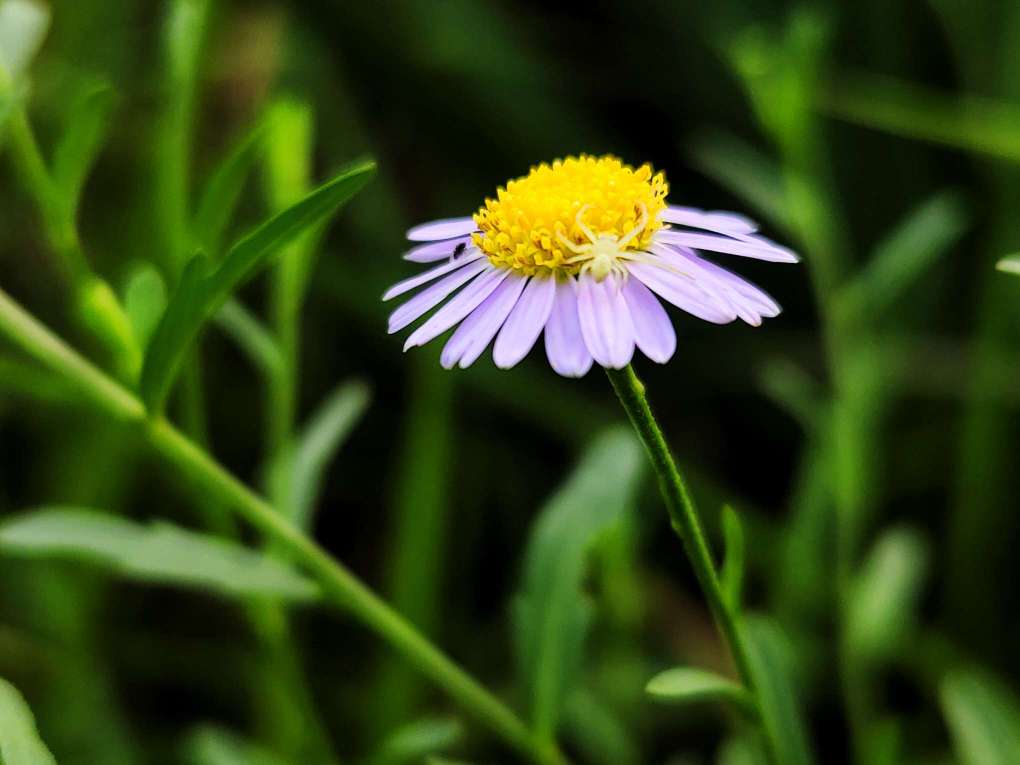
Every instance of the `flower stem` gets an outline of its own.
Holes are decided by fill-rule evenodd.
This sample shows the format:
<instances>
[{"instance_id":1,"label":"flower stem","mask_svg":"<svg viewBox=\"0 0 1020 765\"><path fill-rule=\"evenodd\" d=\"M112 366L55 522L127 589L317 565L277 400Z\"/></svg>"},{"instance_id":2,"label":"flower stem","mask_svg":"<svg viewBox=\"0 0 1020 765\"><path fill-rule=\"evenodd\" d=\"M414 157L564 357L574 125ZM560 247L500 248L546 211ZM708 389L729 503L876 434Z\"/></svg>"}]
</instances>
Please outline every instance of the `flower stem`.
<instances>
[{"instance_id":1,"label":"flower stem","mask_svg":"<svg viewBox=\"0 0 1020 765\"><path fill-rule=\"evenodd\" d=\"M745 686L754 694L755 690L738 613L730 607L724 595L717 571L692 497L676 465L666 441L653 415L645 394L645 388L630 365L620 370L606 369L607 374L629 418L645 447L656 473L673 529L680 538L716 621L728 644L738 673Z\"/></svg>"},{"instance_id":2,"label":"flower stem","mask_svg":"<svg viewBox=\"0 0 1020 765\"><path fill-rule=\"evenodd\" d=\"M352 573L217 462L163 418L150 419L141 401L74 351L0 289L0 333L44 365L67 378L93 405L113 418L136 426L155 450L182 473L250 523L317 579L327 600L346 611L389 644L410 663L439 686L467 712L532 761L540 765L566 765L567 761L555 746L542 743L509 708L451 660Z\"/></svg>"}]
</instances>

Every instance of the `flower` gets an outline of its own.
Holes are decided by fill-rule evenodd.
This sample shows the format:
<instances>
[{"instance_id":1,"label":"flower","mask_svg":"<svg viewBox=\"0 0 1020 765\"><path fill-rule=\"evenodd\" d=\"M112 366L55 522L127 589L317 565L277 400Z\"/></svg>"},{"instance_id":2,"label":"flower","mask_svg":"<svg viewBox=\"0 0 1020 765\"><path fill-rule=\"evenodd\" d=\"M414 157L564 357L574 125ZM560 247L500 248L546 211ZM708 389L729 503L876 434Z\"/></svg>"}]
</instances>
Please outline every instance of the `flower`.
<instances>
[{"instance_id":1,"label":"flower","mask_svg":"<svg viewBox=\"0 0 1020 765\"><path fill-rule=\"evenodd\" d=\"M423 345L456 326L440 357L444 368L469 367L495 339L492 358L499 368L509 368L523 360L544 330L546 354L553 369L563 376L582 377L595 362L610 369L629 365L636 346L651 360L664 364L675 352L676 335L660 298L702 319L721 324L740 319L753 326L781 311L777 303L762 290L704 258L698 251L711 251L777 262L797 262L796 254L757 234L757 225L741 215L666 205L667 181L647 164L635 169L614 157L581 155L538 165L528 175L508 182L471 217L440 220L413 227L406 238L419 243L403 256L414 263L441 263L388 289L383 301L425 287L390 314L389 333L396 333L447 301L408 337L403 350Z\"/></svg>"}]
</instances>

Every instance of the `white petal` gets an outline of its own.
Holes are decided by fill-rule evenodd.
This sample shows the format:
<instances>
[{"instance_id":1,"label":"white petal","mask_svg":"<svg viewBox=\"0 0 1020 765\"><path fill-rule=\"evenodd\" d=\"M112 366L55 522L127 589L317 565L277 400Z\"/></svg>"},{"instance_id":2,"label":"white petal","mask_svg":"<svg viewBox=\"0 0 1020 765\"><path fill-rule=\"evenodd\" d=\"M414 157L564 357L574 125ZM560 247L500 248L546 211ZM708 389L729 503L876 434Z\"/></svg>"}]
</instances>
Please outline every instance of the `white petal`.
<instances>
[{"instance_id":1,"label":"white petal","mask_svg":"<svg viewBox=\"0 0 1020 765\"><path fill-rule=\"evenodd\" d=\"M758 226L754 221L739 214L720 211L706 211L691 207L669 206L659 214L659 218L663 221L680 225L697 228L729 234L752 234L758 230Z\"/></svg>"},{"instance_id":2,"label":"white petal","mask_svg":"<svg viewBox=\"0 0 1020 765\"><path fill-rule=\"evenodd\" d=\"M647 263L630 263L628 267L629 273L637 278L656 294L676 306L701 319L718 324L728 323L737 318L736 312L725 302L700 290L690 276L679 274L672 270Z\"/></svg>"},{"instance_id":3,"label":"white petal","mask_svg":"<svg viewBox=\"0 0 1020 765\"><path fill-rule=\"evenodd\" d=\"M429 282L466 264L483 257L483 253L476 248L468 248L464 253L456 258L417 275L401 281L389 288L384 294L382 300L386 301L405 293L421 285Z\"/></svg>"},{"instance_id":4,"label":"white petal","mask_svg":"<svg viewBox=\"0 0 1020 765\"><path fill-rule=\"evenodd\" d=\"M409 336L404 346L405 351L412 347L423 345L457 324L480 305L511 272L507 269L497 269L486 262L484 271L433 315L420 327Z\"/></svg>"},{"instance_id":5,"label":"white petal","mask_svg":"<svg viewBox=\"0 0 1020 765\"><path fill-rule=\"evenodd\" d=\"M623 297L621 285L615 274L611 274L600 282L589 274L584 274L579 278L578 301L578 311L581 329L586 345L593 357L600 365L610 368L623 368L631 361L634 348L634 332L628 307Z\"/></svg>"},{"instance_id":6,"label":"white petal","mask_svg":"<svg viewBox=\"0 0 1020 765\"><path fill-rule=\"evenodd\" d=\"M500 332L494 346L493 357L496 366L503 369L511 368L525 357L537 340L545 325L553 306L556 292L556 280L551 277L533 277Z\"/></svg>"},{"instance_id":7,"label":"white petal","mask_svg":"<svg viewBox=\"0 0 1020 765\"><path fill-rule=\"evenodd\" d=\"M659 230L654 235L655 239L663 242L692 248L736 255L774 262L796 263L800 259L790 250L762 237L745 236L735 239L724 236L672 230Z\"/></svg>"},{"instance_id":8,"label":"white petal","mask_svg":"<svg viewBox=\"0 0 1020 765\"><path fill-rule=\"evenodd\" d=\"M442 219L419 225L412 228L406 234L408 240L415 241L434 241L466 235L478 230L472 217L460 217L458 218Z\"/></svg>"}]
</instances>

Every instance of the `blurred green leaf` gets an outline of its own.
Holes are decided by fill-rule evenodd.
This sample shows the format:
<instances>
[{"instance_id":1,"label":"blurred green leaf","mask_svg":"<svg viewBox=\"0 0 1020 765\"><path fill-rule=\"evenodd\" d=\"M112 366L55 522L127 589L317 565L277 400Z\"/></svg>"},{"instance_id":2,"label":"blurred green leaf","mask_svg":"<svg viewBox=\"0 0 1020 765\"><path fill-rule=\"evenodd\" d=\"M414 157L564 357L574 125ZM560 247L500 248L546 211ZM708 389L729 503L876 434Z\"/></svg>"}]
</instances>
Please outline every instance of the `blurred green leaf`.
<instances>
[{"instance_id":1,"label":"blurred green leaf","mask_svg":"<svg viewBox=\"0 0 1020 765\"><path fill-rule=\"evenodd\" d=\"M227 300L221 309L216 313L214 320L219 327L236 342L254 364L258 368L270 379L282 371L283 360L277 341L264 325L236 299L231 298Z\"/></svg>"},{"instance_id":2,"label":"blurred green leaf","mask_svg":"<svg viewBox=\"0 0 1020 765\"><path fill-rule=\"evenodd\" d=\"M210 725L197 728L188 737L184 746L185 759L188 765L286 765L284 760L227 730Z\"/></svg>"},{"instance_id":3,"label":"blurred green leaf","mask_svg":"<svg viewBox=\"0 0 1020 765\"><path fill-rule=\"evenodd\" d=\"M69 110L68 124L54 151L52 174L55 189L73 216L77 210L85 181L106 137L115 100L115 93L107 84L94 84L82 88L78 91Z\"/></svg>"},{"instance_id":4,"label":"blurred green leaf","mask_svg":"<svg viewBox=\"0 0 1020 765\"><path fill-rule=\"evenodd\" d=\"M960 96L931 90L909 82L872 74L846 74L815 92L820 108L831 115L850 122L904 137L950 146L1013 161L1020 161L1020 108L1013 104L972 96Z\"/></svg>"},{"instance_id":5,"label":"blurred green leaf","mask_svg":"<svg viewBox=\"0 0 1020 765\"><path fill-rule=\"evenodd\" d=\"M451 718L427 718L406 724L387 737L368 761L373 765L398 765L419 763L425 757L443 752L459 743L464 735L463 725L458 720Z\"/></svg>"},{"instance_id":6,"label":"blurred green leaf","mask_svg":"<svg viewBox=\"0 0 1020 765\"><path fill-rule=\"evenodd\" d=\"M100 277L88 276L77 285L77 310L79 318L103 343L113 356L118 375L122 380L134 381L137 377L142 361L143 350L136 336L130 319L110 285Z\"/></svg>"},{"instance_id":7,"label":"blurred green leaf","mask_svg":"<svg viewBox=\"0 0 1020 765\"><path fill-rule=\"evenodd\" d=\"M1020 275L1020 254L1005 257L997 263L996 268L1000 271L1011 274Z\"/></svg>"},{"instance_id":8,"label":"blurred green leaf","mask_svg":"<svg viewBox=\"0 0 1020 765\"><path fill-rule=\"evenodd\" d=\"M807 433L815 433L823 422L825 393L820 384L799 365L789 359L781 358L774 358L766 361L758 374L759 384L763 392L795 419Z\"/></svg>"},{"instance_id":9,"label":"blurred green leaf","mask_svg":"<svg viewBox=\"0 0 1020 765\"><path fill-rule=\"evenodd\" d=\"M723 592L731 609L739 611L741 607L745 561L744 533L738 514L731 506L727 505L722 510L722 525L725 548L725 554L720 577Z\"/></svg>"},{"instance_id":10,"label":"blurred green leaf","mask_svg":"<svg viewBox=\"0 0 1020 765\"><path fill-rule=\"evenodd\" d=\"M750 694L742 685L710 671L692 667L677 667L660 673L651 679L646 686L646 691L653 699L664 702L678 704L686 704L707 701L719 701L737 706L746 712L754 709L754 701Z\"/></svg>"},{"instance_id":11,"label":"blurred green leaf","mask_svg":"<svg viewBox=\"0 0 1020 765\"><path fill-rule=\"evenodd\" d=\"M151 412L160 412L185 354L207 318L218 310L234 290L238 287L283 246L304 231L326 220L368 182L376 166L370 161L359 161L352 164L296 204L274 216L236 243L215 270L203 254L196 255L186 268L180 283L153 337L146 355L141 378L141 396Z\"/></svg>"},{"instance_id":12,"label":"blurred green leaf","mask_svg":"<svg viewBox=\"0 0 1020 765\"><path fill-rule=\"evenodd\" d=\"M538 515L526 550L520 589L514 603L515 638L522 685L529 703L533 725L540 736L550 738L554 736L564 700L580 667L584 640L593 607L582 595L585 555L596 538L620 519L631 503L644 462L637 443L628 429L614 428L600 435L586 453L570 478Z\"/></svg>"},{"instance_id":13,"label":"blurred green leaf","mask_svg":"<svg viewBox=\"0 0 1020 765\"><path fill-rule=\"evenodd\" d=\"M745 635L751 673L758 698L763 727L778 761L784 765L808 765L814 762L807 740L792 668L793 656L789 644L777 625L766 617L750 616L745 621Z\"/></svg>"},{"instance_id":14,"label":"blurred green leaf","mask_svg":"<svg viewBox=\"0 0 1020 765\"><path fill-rule=\"evenodd\" d=\"M944 191L938 193L910 213L884 241L879 244L866 268L844 288L839 297L842 309L851 311L855 314L871 317L890 308L912 282L932 266L939 257L947 254L966 229L968 218L962 199L954 192Z\"/></svg>"},{"instance_id":15,"label":"blurred green leaf","mask_svg":"<svg viewBox=\"0 0 1020 765\"><path fill-rule=\"evenodd\" d=\"M93 510L73 507L48 507L22 514L0 523L0 549L9 553L33 557L82 559L138 582L199 588L230 596L262 596L303 601L314 599L319 592L316 585L281 562L231 542L180 528L164 522L155 522L145 525Z\"/></svg>"},{"instance_id":16,"label":"blurred green leaf","mask_svg":"<svg viewBox=\"0 0 1020 765\"><path fill-rule=\"evenodd\" d=\"M123 298L124 309L132 326L135 337L140 347L145 349L166 308L167 298L164 280L158 270L150 264L142 264L133 271L124 287Z\"/></svg>"},{"instance_id":17,"label":"blurred green leaf","mask_svg":"<svg viewBox=\"0 0 1020 765\"><path fill-rule=\"evenodd\" d=\"M594 765L637 765L641 760L639 747L634 737L617 715L593 693L580 689L570 694L563 711L563 722L564 734L583 756L582 761Z\"/></svg>"},{"instance_id":18,"label":"blurred green leaf","mask_svg":"<svg viewBox=\"0 0 1020 765\"><path fill-rule=\"evenodd\" d=\"M300 528L308 531L312 524L314 505L320 494L326 468L368 407L371 396L369 387L362 381L345 382L328 396L298 435L292 448L284 455L282 463L275 468L277 479L274 495L281 498L280 509Z\"/></svg>"},{"instance_id":19,"label":"blurred green leaf","mask_svg":"<svg viewBox=\"0 0 1020 765\"><path fill-rule=\"evenodd\" d=\"M40 48L45 38L50 25L51 13L48 6L38 0L4 0L0 5L0 65L14 81L22 76Z\"/></svg>"},{"instance_id":20,"label":"blurred green leaf","mask_svg":"<svg viewBox=\"0 0 1020 765\"><path fill-rule=\"evenodd\" d=\"M877 541L856 575L847 607L847 626L849 647L858 655L867 659L887 659L894 656L913 627L916 619L927 566L928 553L926 544L916 531L904 528L885 531Z\"/></svg>"},{"instance_id":21,"label":"blurred green leaf","mask_svg":"<svg viewBox=\"0 0 1020 765\"><path fill-rule=\"evenodd\" d=\"M741 139L726 133L716 131L695 137L690 143L690 152L694 165L705 174L751 205L760 214L776 225L788 229L792 223L785 205L786 194L781 167L776 162Z\"/></svg>"},{"instance_id":22,"label":"blurred green leaf","mask_svg":"<svg viewBox=\"0 0 1020 765\"><path fill-rule=\"evenodd\" d=\"M235 142L227 154L212 171L201 192L192 225L193 243L194 249L209 253L215 257L220 253L223 237L232 218L249 174L261 151L269 124L269 117L262 117Z\"/></svg>"},{"instance_id":23,"label":"blurred green leaf","mask_svg":"<svg viewBox=\"0 0 1020 765\"><path fill-rule=\"evenodd\" d=\"M40 738L36 726L34 718L24 698L18 690L6 680L0 679L0 761L5 765L56 765L56 761Z\"/></svg>"},{"instance_id":24,"label":"blurred green leaf","mask_svg":"<svg viewBox=\"0 0 1020 765\"><path fill-rule=\"evenodd\" d=\"M977 670L961 669L949 673L940 684L940 697L943 712L951 734L956 753L962 765L1014 765L1020 761L1020 701L997 680Z\"/></svg>"},{"instance_id":25,"label":"blurred green leaf","mask_svg":"<svg viewBox=\"0 0 1020 765\"><path fill-rule=\"evenodd\" d=\"M719 749L716 761L716 765L770 765L768 757L758 737L748 734L728 738Z\"/></svg>"}]
</instances>

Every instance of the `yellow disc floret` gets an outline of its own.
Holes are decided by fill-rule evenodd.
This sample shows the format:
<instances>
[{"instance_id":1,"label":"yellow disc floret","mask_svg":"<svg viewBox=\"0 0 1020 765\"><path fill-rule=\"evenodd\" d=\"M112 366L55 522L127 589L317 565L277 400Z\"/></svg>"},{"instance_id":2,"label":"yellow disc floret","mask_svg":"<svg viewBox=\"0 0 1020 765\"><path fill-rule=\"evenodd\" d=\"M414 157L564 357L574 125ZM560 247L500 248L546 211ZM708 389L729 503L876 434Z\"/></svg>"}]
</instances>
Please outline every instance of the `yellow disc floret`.
<instances>
[{"instance_id":1,"label":"yellow disc floret","mask_svg":"<svg viewBox=\"0 0 1020 765\"><path fill-rule=\"evenodd\" d=\"M655 231L662 226L657 216L664 208L668 185L662 172L654 173L650 165L645 164L635 169L613 156L596 157L581 155L538 165L525 176L508 182L505 188L498 188L496 199L487 199L473 218L481 232L473 235L474 244L482 250L494 265L513 269L526 275L577 274L586 259L576 254L596 239L619 243L620 251L646 249Z\"/></svg>"}]
</instances>

